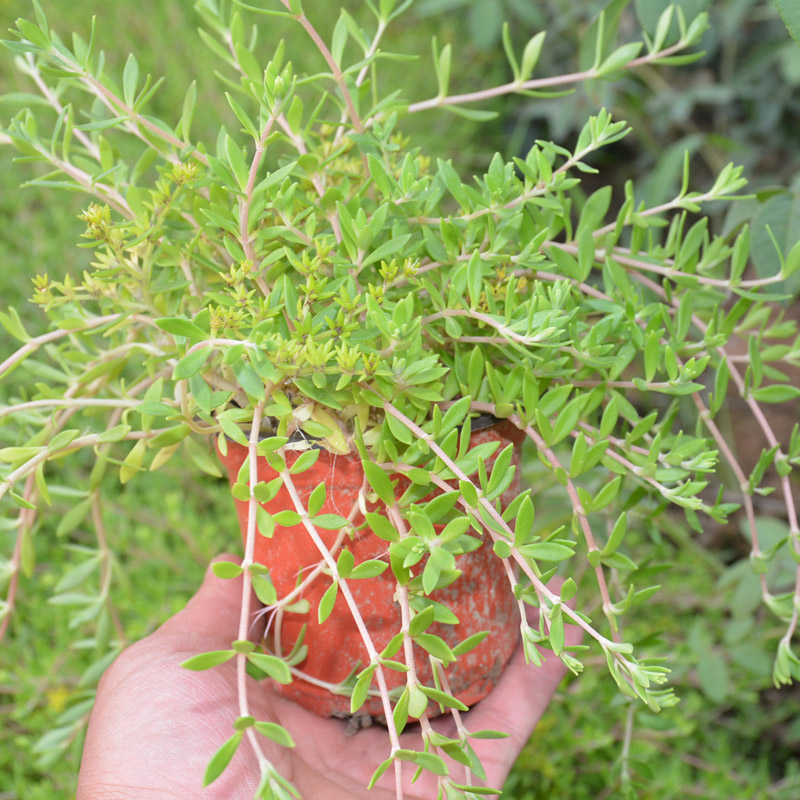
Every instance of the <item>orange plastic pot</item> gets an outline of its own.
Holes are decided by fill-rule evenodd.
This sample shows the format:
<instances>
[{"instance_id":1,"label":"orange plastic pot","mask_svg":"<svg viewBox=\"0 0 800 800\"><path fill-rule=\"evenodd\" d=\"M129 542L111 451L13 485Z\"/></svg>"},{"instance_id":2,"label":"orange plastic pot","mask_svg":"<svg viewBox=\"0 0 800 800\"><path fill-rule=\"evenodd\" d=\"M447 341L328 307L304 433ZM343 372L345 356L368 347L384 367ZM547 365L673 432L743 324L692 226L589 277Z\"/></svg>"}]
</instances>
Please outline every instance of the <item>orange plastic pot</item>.
<instances>
[{"instance_id":1,"label":"orange plastic pot","mask_svg":"<svg viewBox=\"0 0 800 800\"><path fill-rule=\"evenodd\" d=\"M489 693L501 675L519 640L518 611L501 560L495 556L486 540L479 549L455 557L462 574L451 586L433 592L430 598L446 605L460 619L457 625L434 623L428 631L442 637L452 647L479 631L489 631L489 637L446 670L452 693L468 706L474 705ZM269 645L289 654L304 625L308 657L297 667L311 680L295 679L290 685L276 685L276 691L324 717L349 715L350 700L310 681L338 684L370 662L366 650L341 591L331 614L323 624L318 623L318 606L332 579L322 573L303 589L302 595L308 602L308 613L282 613L277 631L275 619L269 628ZM279 598L288 595L322 558L304 526L277 527L271 539L257 534L254 559L268 568ZM358 455L335 455L323 450L313 468L293 477L303 501L322 480L326 485L327 499L321 512L347 516L362 486L363 470ZM396 584L391 568L379 576L347 582L379 653L401 628L401 613L394 599ZM498 453L511 442L517 446L512 463L517 467L515 479L503 500L507 503L518 491L520 433L514 426L505 421L472 431L471 446L490 441L499 441ZM353 540L346 536L342 545L352 552L356 564L380 557L388 562L387 543L364 527ZM226 454L219 454L233 484L248 453L245 447L229 440ZM415 666L421 681L434 685L428 654L415 646ZM295 508L287 490L282 487L275 498L263 505L269 513ZM389 689L405 686L405 674L388 668L385 672ZM362 711L377 717L384 713L379 696L366 701ZM258 481L269 481L278 476L261 457L258 464ZM235 501L243 536L246 530L248 510L246 501ZM319 529L327 547L333 548L339 532ZM286 462L290 466L300 453L286 451ZM400 492L405 491L406 479L401 476ZM393 658L404 661L402 648ZM360 513L354 524L364 522Z\"/></svg>"}]
</instances>

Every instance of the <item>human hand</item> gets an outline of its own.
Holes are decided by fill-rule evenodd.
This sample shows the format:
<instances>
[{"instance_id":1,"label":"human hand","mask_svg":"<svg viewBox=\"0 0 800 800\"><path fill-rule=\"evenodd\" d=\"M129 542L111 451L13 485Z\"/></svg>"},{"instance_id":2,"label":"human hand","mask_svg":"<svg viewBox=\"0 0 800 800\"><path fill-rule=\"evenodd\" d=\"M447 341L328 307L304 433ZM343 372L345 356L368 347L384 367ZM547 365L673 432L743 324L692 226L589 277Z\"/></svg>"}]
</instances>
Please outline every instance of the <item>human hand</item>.
<instances>
[{"instance_id":1,"label":"human hand","mask_svg":"<svg viewBox=\"0 0 800 800\"><path fill-rule=\"evenodd\" d=\"M197 800L253 800L259 780L258 762L245 740L223 775L203 791L202 780L208 762L219 746L232 734L232 723L239 715L236 669L233 661L199 673L180 667L182 661L204 651L227 649L238 636L242 578L221 580L209 570L199 591L182 610L152 634L124 651L103 676L90 720L79 778L77 800ZM271 691L268 684L247 677L250 712L256 719L277 722L291 732L297 747L288 750L262 738L265 753L279 771L295 785L305 800L338 800L364 798L391 800L396 797L392 770L368 793L366 786L376 766L390 754L387 732L378 725L347 737L345 722L322 718ZM520 646L490 696L462 716L468 730L494 729L509 733L508 739L471 741L487 773L487 785L500 788L565 673L564 665L548 651L541 668L527 666ZM409 800L433 800L436 796L436 778L428 773L411 785L412 767L405 765L405 797ZM403 747L421 750L421 738L414 724L399 738ZM456 731L450 715L432 721L433 728L449 737ZM567 644L578 643L581 633L568 625ZM462 766L450 763L459 781Z\"/></svg>"}]
</instances>

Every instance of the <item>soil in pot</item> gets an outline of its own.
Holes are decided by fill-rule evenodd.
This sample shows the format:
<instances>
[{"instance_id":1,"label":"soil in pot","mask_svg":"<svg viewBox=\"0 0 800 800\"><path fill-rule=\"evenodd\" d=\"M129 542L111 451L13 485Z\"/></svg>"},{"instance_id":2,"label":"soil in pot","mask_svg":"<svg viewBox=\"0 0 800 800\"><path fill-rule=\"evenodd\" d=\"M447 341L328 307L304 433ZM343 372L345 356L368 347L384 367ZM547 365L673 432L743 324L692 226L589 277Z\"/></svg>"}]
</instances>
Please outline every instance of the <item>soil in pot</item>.
<instances>
[{"instance_id":1,"label":"soil in pot","mask_svg":"<svg viewBox=\"0 0 800 800\"><path fill-rule=\"evenodd\" d=\"M519 638L518 612L501 560L495 556L488 538L477 550L456 556L457 567L463 572L452 585L432 592L431 599L445 605L459 620L457 625L435 623L428 631L441 637L452 647L481 630L490 632L484 641L446 670L452 693L470 707L490 693L513 653ZM297 667L308 677L275 688L278 692L325 717L349 715L350 697L331 693L326 686L343 682L370 662L365 648L341 591L329 618L322 625L318 621L318 605L332 581L324 572L304 587L301 597L308 601L308 610L302 613L282 611L268 621L268 650L283 654L289 653L303 630L307 656ZM279 598L286 596L320 563L321 556L303 525L276 527L273 537L257 536L254 560L267 566ZM323 449L314 467L293 477L303 501L322 480L326 483L327 498L321 512L348 516L365 478L358 454L336 455ZM379 653L401 628L400 608L393 600L397 583L390 568L377 577L347 581ZM497 453L513 442L516 476L503 498L504 505L519 493L519 452L522 435L510 422L490 419L481 428L479 419L473 422L471 446L498 440ZM344 536L340 546L351 551L357 564L370 559L388 560L388 544L365 527L352 538ZM228 440L226 454L219 454L233 484L247 455L247 447ZM433 685L432 669L427 654L415 645L415 662L418 675L426 685ZM287 490L283 487L274 499L263 505L270 514L294 507ZM379 696L369 697L362 710L376 718L384 714ZM406 674L385 670L389 690L405 686ZM278 475L259 457L258 481L270 481ZM247 502L235 501L243 535L247 525ZM319 529L327 547L333 550L340 532ZM301 451L286 451L286 461L290 467ZM401 476L398 495L409 485ZM360 512L353 522L358 527L364 520ZM394 658L403 661L402 649ZM494 457L486 463L489 471Z\"/></svg>"}]
</instances>

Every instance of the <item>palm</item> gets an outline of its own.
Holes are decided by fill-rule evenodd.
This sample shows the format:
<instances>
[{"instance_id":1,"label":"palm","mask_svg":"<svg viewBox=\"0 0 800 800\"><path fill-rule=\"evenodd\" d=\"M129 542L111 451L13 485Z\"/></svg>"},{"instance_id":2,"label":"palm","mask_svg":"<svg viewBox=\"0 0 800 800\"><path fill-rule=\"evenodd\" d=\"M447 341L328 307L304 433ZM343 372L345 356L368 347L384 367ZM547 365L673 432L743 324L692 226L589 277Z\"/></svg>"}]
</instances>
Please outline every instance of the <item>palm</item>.
<instances>
[{"instance_id":1,"label":"palm","mask_svg":"<svg viewBox=\"0 0 800 800\"><path fill-rule=\"evenodd\" d=\"M227 648L236 636L240 590L236 581L222 581L210 577L187 607L153 634L125 651L104 676L88 732L79 782L78 800L179 799L199 797L205 768L214 751L232 734L231 722L240 715L234 663L230 662L206 672L191 672L180 667L180 662L202 651ZM367 796L366 786L375 767L390 754L387 730L379 725L347 737L345 722L321 718L248 678L249 712L258 719L278 722L291 732L297 747L288 750L261 738L267 756L298 789L302 797L330 799L368 797L384 800L395 798L394 777L391 770ZM468 730L495 729L511 733L508 740L472 740L485 769L489 786L501 786L517 754L546 707L564 672L562 665L551 657L540 670L527 668L519 649L492 695L462 717ZM201 794L210 800L252 800L259 778L256 759L245 741L224 774ZM404 770L405 796L410 800L436 797L436 779L428 773L411 785L412 770L407 764ZM422 741L414 724L401 737L402 747L419 750ZM456 732L450 716L433 721L433 726L447 736ZM459 783L464 779L461 765L450 765Z\"/></svg>"}]
</instances>

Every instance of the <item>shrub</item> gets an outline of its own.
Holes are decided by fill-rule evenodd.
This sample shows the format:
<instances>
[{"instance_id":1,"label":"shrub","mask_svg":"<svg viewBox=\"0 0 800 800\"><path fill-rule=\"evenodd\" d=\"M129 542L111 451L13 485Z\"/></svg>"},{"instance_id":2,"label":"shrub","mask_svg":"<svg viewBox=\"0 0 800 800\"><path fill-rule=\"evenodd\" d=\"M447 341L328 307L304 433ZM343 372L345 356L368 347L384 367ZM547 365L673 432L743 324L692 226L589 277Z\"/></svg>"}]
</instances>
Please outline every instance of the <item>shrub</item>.
<instances>
[{"instance_id":1,"label":"shrub","mask_svg":"<svg viewBox=\"0 0 800 800\"><path fill-rule=\"evenodd\" d=\"M35 276L33 300L47 317L49 330L31 335L13 308L0 314L0 323L22 345L0 364L4 384L26 372L1 412L0 495L17 505L8 522L17 540L4 569L9 589L1 631L8 625L20 577L33 577L37 513L55 497L75 498L55 533L70 538L91 516L98 542L56 585L52 603L76 608L70 622L102 654L92 679L119 649L110 594L112 546L102 526L102 495L116 473L123 486L183 455L201 472L219 475L209 444L224 454L236 443L247 450L232 476L232 494L245 508L245 557L217 569L222 577L242 576L273 611L283 607L269 572L252 558L257 540L301 527L318 550L319 565L301 586L323 579L327 588L316 607L294 609L325 621L340 595L364 637L361 669L333 689L350 696L352 714L376 695L387 719L387 757L375 775L408 761L442 776L447 754L482 775L463 725L454 741L441 742L426 717L437 708L461 709L446 670L479 644L480 635L464 639L451 614L430 595L459 584L461 556L480 547L490 548L509 578L526 658L537 665L548 649L576 674L583 670L587 646L601 654L622 695L657 711L676 702L653 630L636 649L622 624L632 610L648 605L659 589L646 540L724 520L742 504L763 601L784 626L772 674L777 685L796 679L800 664L791 646L798 620L793 582L800 545L790 474L800 461L800 430L779 443L762 406L798 397L780 365L800 360L800 345L772 290L800 267L800 248L794 247L769 277L747 278L751 239L746 226L727 236L712 233L702 206L735 197L745 185L740 168L727 164L704 191L690 191L688 160L675 198L655 206L643 205L630 181L616 197L610 184L585 192L581 175L594 176L593 154L631 132L602 108L590 117L571 145L538 140L522 158L492 157L486 172L465 181L454 166L403 135L404 117L440 108L482 121L490 116L473 105L501 95L538 93L582 80L611 80L642 65L689 64L707 22L668 8L644 41L617 45L614 18L600 17L587 70L565 77L533 78L545 35L534 36L519 53L504 35L513 81L464 95L449 94L452 47L433 45L437 96L409 103L400 87L380 83L381 62L402 57L382 49L382 34L409 3L367 3L376 18L369 32L343 11L326 43L296 0L267 8L202 0L203 40L226 71L219 76L238 129L221 126L212 143L192 138L198 91L193 84L170 121L150 116L145 109L157 86L130 55L119 77L108 73L94 37L67 45L50 29L37 3L36 22L20 20L10 43L47 101L22 108L1 133L28 161L45 163L36 186L81 190L93 198L81 215L93 260L81 276ZM288 56L306 41L280 42L266 65L256 56L259 28L245 25L247 14L293 19L324 56L325 72L296 76ZM393 576L402 624L381 648L363 628L351 585L384 574ZM330 512L325 480L304 498L296 484L324 452L350 458L362 471L362 485L348 515ZM729 384L742 397L768 444L751 475L746 475L714 420L727 401ZM280 681L302 675L303 641L286 654L236 640L225 653L197 654L190 668L213 668L224 655ZM475 418L488 414L522 432L535 452L537 487L514 488L513 446L469 445ZM765 545L752 500L773 468L788 516L788 533ZM208 769L210 780L258 722L244 714ZM354 564L351 542L355 536L377 536L388 555ZM264 757L262 797L289 797L285 781ZM426 751L401 750L398 735L411 718L419 720ZM83 452L89 475L73 486L58 461ZM436 685L425 684L410 654L415 645L427 654ZM720 463L731 471L738 489L735 503L722 492ZM449 777L441 786L449 799L477 794ZM582 628L591 645L565 645L566 624ZM259 481L257 458L264 457L275 478ZM293 507L276 512L267 505L281 492ZM738 338L747 342L747 362L733 352ZM392 671L404 676L396 693L387 689ZM538 626L527 623L526 605L539 609ZM567 580L555 591L547 581L558 572ZM338 531L331 545L319 531Z\"/></svg>"}]
</instances>

